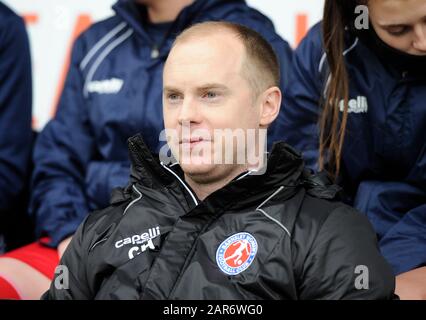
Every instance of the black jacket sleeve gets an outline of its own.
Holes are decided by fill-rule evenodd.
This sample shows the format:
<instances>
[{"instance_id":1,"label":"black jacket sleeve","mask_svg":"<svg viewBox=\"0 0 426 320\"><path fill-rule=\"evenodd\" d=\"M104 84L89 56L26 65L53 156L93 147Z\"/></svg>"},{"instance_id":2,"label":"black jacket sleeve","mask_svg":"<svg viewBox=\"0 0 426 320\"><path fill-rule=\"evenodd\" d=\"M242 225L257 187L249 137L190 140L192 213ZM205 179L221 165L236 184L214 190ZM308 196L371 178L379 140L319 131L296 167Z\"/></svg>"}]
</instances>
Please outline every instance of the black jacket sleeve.
<instances>
[{"instance_id":1,"label":"black jacket sleeve","mask_svg":"<svg viewBox=\"0 0 426 320\"><path fill-rule=\"evenodd\" d=\"M350 207L341 206L333 210L322 225L305 259L301 281L299 297L303 299L392 299L394 296L395 278L391 268L380 253L375 233L367 218Z\"/></svg>"},{"instance_id":2,"label":"black jacket sleeve","mask_svg":"<svg viewBox=\"0 0 426 320\"><path fill-rule=\"evenodd\" d=\"M43 295L41 299L46 300L85 300L92 299L92 295L87 277L87 248L85 248L84 233L87 218L78 228L64 254L57 268L49 290Z\"/></svg>"}]
</instances>

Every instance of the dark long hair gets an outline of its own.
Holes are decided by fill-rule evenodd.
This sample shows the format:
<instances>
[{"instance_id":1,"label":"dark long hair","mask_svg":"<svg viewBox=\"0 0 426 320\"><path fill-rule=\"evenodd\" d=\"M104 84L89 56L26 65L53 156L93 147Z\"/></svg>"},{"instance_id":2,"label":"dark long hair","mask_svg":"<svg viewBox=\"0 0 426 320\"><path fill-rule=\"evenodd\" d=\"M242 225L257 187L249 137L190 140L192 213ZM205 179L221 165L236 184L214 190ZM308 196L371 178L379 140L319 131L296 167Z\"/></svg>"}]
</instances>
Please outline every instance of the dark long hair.
<instances>
[{"instance_id":1,"label":"dark long hair","mask_svg":"<svg viewBox=\"0 0 426 320\"><path fill-rule=\"evenodd\" d=\"M325 169L326 164L331 177L334 179L339 175L341 158L348 116L349 85L349 81L343 53L345 49L345 29L350 29L354 27L355 13L355 7L360 4L366 4L367 0L325 0L324 11L322 26L323 36L323 43L329 67L330 77L327 85L323 107L319 122L320 126L319 157L318 162L320 170ZM340 101L343 101L344 105L343 115L340 118Z\"/></svg>"}]
</instances>

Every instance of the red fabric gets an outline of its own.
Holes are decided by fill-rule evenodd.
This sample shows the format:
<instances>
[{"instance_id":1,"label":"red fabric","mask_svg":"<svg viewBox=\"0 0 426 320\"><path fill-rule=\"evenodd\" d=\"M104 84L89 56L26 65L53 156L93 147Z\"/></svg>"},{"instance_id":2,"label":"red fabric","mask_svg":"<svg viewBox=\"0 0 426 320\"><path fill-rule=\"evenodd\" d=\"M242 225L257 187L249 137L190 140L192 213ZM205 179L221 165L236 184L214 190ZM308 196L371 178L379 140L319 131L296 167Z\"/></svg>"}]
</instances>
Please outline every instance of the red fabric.
<instances>
[{"instance_id":1,"label":"red fabric","mask_svg":"<svg viewBox=\"0 0 426 320\"><path fill-rule=\"evenodd\" d=\"M0 300L3 299L13 299L20 300L20 297L18 293L14 288L13 286L9 284L9 282L0 276Z\"/></svg>"},{"instance_id":2,"label":"red fabric","mask_svg":"<svg viewBox=\"0 0 426 320\"><path fill-rule=\"evenodd\" d=\"M6 253L1 257L13 258L27 264L40 272L50 279L53 279L54 275L54 271L59 262L59 256L57 250L45 246L40 243L37 242L30 244Z\"/></svg>"}]
</instances>

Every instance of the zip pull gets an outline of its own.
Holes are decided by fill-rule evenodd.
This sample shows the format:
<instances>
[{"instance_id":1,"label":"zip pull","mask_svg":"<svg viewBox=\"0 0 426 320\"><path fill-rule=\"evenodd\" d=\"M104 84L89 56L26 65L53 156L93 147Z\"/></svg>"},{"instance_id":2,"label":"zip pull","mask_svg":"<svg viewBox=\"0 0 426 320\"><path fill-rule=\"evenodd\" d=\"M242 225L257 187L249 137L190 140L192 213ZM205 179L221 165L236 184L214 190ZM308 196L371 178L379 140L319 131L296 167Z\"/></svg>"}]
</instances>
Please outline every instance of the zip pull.
<instances>
[{"instance_id":1,"label":"zip pull","mask_svg":"<svg viewBox=\"0 0 426 320\"><path fill-rule=\"evenodd\" d=\"M156 45L152 48L151 53L151 59L157 59L159 56L159 50L157 46Z\"/></svg>"}]
</instances>

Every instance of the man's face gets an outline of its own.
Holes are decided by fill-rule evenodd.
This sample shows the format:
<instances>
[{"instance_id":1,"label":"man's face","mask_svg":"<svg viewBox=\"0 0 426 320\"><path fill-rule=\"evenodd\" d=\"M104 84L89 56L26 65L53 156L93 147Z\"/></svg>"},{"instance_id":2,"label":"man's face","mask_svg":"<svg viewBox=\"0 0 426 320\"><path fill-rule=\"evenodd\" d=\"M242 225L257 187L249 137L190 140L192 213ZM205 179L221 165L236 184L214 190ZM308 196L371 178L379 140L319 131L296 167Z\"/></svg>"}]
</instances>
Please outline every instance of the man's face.
<instances>
[{"instance_id":1,"label":"man's face","mask_svg":"<svg viewBox=\"0 0 426 320\"><path fill-rule=\"evenodd\" d=\"M369 0L368 4L370 15L370 19L376 32L381 39L390 46L404 52L415 55L426 55L426 0Z\"/></svg>"},{"instance_id":2,"label":"man's face","mask_svg":"<svg viewBox=\"0 0 426 320\"><path fill-rule=\"evenodd\" d=\"M237 151L236 145L227 145L224 138L217 134L222 129L246 134L248 129L259 129L260 106L256 104L255 98L248 81L241 73L245 54L243 45L230 32L223 32L220 36L208 35L202 37L194 36L176 45L171 52L165 66L163 77L163 109L165 126L166 130L173 130L178 134L168 139L168 143L174 155L178 160L184 172L196 179L205 181L214 180L235 170L240 164L236 163ZM226 152L230 152L234 158L232 164L223 164ZM222 164L215 163L215 159L222 159ZM231 142L236 140L231 137ZM247 148L246 143L243 149Z\"/></svg>"}]
</instances>

